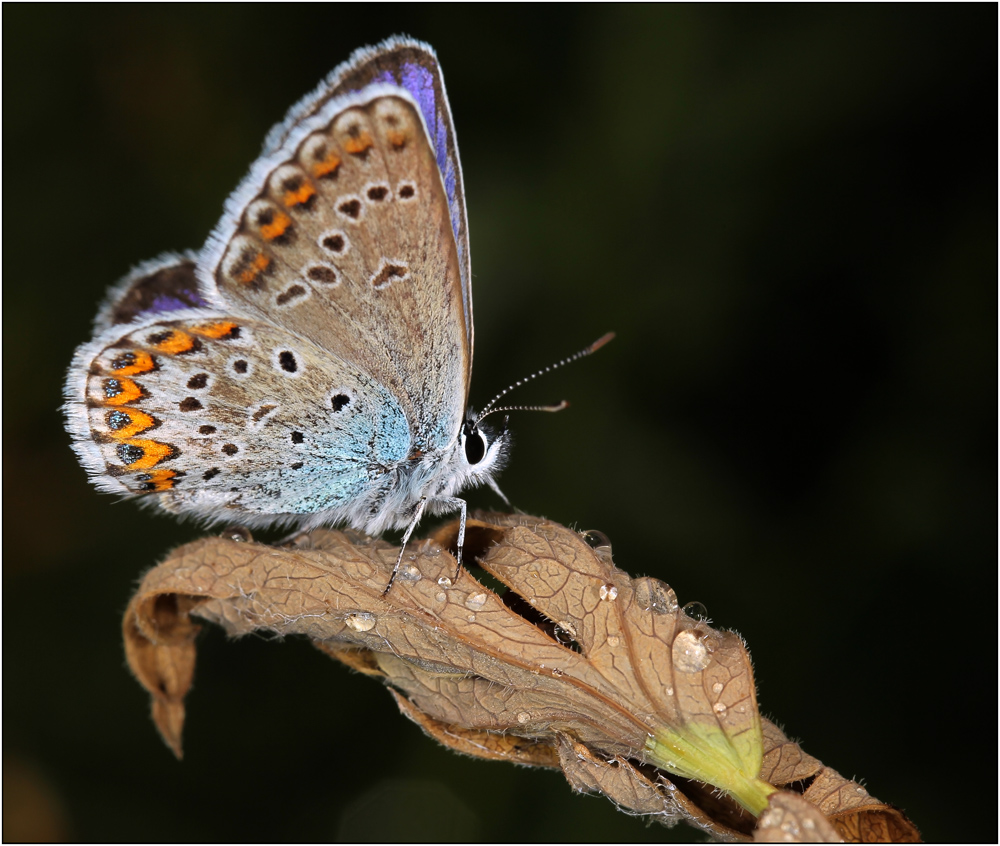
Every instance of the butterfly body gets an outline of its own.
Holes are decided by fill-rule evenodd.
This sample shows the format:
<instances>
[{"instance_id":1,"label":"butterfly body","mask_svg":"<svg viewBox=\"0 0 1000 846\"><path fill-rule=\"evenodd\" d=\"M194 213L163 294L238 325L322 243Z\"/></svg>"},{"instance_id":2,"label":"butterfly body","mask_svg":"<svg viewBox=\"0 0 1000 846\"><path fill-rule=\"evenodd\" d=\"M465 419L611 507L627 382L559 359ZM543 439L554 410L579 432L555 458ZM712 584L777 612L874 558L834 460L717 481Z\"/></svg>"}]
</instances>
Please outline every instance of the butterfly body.
<instances>
[{"instance_id":1,"label":"butterfly body","mask_svg":"<svg viewBox=\"0 0 1000 846\"><path fill-rule=\"evenodd\" d=\"M411 531L422 513L466 509L456 495L469 485L491 484L508 451L506 430L496 434L467 415L473 336L469 257L460 166L440 70L429 46L393 38L374 49L360 51L292 110L267 138L264 153L226 203L224 216L198 254L171 254L141 266L113 289L97 318L94 340L78 349L67 378L65 414L80 459L98 488L154 502L165 510L211 522L239 523L250 526L343 524L374 534L393 528Z\"/></svg>"}]
</instances>

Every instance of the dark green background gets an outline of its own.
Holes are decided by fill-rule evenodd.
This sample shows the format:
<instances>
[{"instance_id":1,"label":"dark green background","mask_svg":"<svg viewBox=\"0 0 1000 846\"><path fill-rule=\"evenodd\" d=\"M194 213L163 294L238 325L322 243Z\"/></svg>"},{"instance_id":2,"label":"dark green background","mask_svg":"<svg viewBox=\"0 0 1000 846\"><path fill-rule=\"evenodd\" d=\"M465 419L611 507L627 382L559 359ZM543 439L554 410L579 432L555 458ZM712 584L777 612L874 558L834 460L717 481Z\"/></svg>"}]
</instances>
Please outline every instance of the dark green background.
<instances>
[{"instance_id":1,"label":"dark green background","mask_svg":"<svg viewBox=\"0 0 1000 846\"><path fill-rule=\"evenodd\" d=\"M597 356L520 392L519 402L572 400L565 414L515 416L516 447L502 486L519 508L610 535L621 568L661 578L747 639L755 662L761 706L812 754L908 812L929 839L995 839L996 614L997 10L995 6L436 7L330 6L138 7L4 6L3 475L5 840L56 833L81 840L657 840L695 836L621 815L604 799L573 796L560 774L460 758L440 749L397 713L386 691L334 664L303 642L227 641L216 628L203 634L185 738L186 760L175 761L150 726L146 696L124 669L118 622L137 577L173 546L203 532L95 493L73 457L57 410L64 371L107 285L159 251L200 246L273 121L355 48L401 31L433 43L444 67L465 168L475 284L477 341L473 402L614 328L619 338ZM55 807L41 820L30 794ZM490 493L471 495L472 505L495 506Z\"/></svg>"}]
</instances>

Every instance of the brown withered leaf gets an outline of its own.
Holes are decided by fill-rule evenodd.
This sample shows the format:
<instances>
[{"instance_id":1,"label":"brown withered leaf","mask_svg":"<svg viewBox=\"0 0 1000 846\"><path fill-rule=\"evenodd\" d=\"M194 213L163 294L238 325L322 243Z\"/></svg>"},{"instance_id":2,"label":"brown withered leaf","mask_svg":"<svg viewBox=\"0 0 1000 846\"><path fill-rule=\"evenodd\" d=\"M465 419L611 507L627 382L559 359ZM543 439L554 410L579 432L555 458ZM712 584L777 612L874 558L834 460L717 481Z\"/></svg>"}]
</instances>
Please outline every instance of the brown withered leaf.
<instances>
[{"instance_id":1,"label":"brown withered leaf","mask_svg":"<svg viewBox=\"0 0 1000 846\"><path fill-rule=\"evenodd\" d=\"M447 551L458 529L452 523L424 541L411 541L392 590L381 596L399 549L351 532L316 530L280 547L213 537L184 546L147 574L127 609L123 627L129 664L153 700L153 719L168 745L180 756L185 697L194 674L196 618L220 624L233 637L259 630L307 636L328 655L389 685L401 711L432 737L456 751L483 758L562 769L574 790L602 793L628 813L647 815L670 825L682 819L721 840L749 840L765 808L812 819L772 798L781 787L795 792L845 839L916 838L918 832L900 812L878 802L801 750L759 714L749 657L738 634L717 630L680 607L670 586L651 578L633 579L612 564L610 547L598 532L587 536L535 517L489 515L468 523L465 553L506 588L495 593L463 569L456 579L455 560Z\"/></svg>"},{"instance_id":2,"label":"brown withered leaf","mask_svg":"<svg viewBox=\"0 0 1000 846\"><path fill-rule=\"evenodd\" d=\"M842 838L820 810L801 796L788 791L780 791L771 795L768 808L761 816L757 828L754 833L754 841L765 843L844 842Z\"/></svg>"}]
</instances>

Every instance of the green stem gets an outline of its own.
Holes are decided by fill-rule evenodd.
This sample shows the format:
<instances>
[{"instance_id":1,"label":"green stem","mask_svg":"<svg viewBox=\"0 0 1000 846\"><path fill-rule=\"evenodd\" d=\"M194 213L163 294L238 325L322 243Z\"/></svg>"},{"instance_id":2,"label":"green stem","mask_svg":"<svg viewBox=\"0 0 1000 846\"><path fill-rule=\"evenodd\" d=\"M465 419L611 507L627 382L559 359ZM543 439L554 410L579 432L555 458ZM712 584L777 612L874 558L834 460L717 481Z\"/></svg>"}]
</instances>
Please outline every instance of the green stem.
<instances>
[{"instance_id":1,"label":"green stem","mask_svg":"<svg viewBox=\"0 0 1000 846\"><path fill-rule=\"evenodd\" d=\"M721 729L686 726L683 733L669 729L661 729L647 739L646 746L651 763L673 774L706 783L723 790L744 808L755 816L759 816L767 806L769 795L777 789L758 777L761 762L759 755L751 755L752 762L743 762Z\"/></svg>"}]
</instances>

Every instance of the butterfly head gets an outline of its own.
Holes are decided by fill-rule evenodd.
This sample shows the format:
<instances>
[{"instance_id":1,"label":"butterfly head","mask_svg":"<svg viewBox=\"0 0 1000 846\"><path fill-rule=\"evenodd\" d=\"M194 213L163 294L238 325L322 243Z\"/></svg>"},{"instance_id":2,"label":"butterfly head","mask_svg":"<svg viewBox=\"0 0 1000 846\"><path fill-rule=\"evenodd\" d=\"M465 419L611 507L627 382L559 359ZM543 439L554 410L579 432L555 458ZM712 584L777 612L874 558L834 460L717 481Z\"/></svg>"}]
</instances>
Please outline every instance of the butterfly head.
<instances>
[{"instance_id":1,"label":"butterfly head","mask_svg":"<svg viewBox=\"0 0 1000 846\"><path fill-rule=\"evenodd\" d=\"M461 429L459 439L459 459L464 465L464 470L472 484L480 484L487 483L506 466L509 456L511 438L507 425L508 419L505 415L501 426L496 426L483 422L470 408Z\"/></svg>"}]
</instances>

